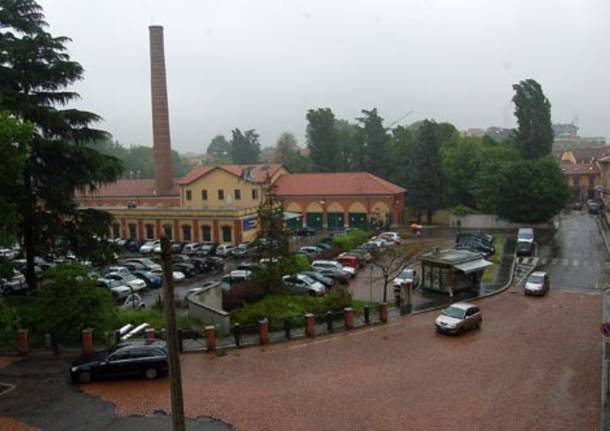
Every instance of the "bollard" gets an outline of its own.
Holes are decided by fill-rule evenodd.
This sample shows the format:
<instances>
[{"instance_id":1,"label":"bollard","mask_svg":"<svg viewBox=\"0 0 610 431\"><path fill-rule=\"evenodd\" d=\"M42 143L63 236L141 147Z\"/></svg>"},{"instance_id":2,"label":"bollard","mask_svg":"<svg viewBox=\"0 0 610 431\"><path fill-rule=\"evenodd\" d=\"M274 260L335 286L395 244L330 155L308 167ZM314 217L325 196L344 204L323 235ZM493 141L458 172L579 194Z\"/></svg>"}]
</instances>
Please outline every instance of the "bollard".
<instances>
[{"instance_id":1,"label":"bollard","mask_svg":"<svg viewBox=\"0 0 610 431\"><path fill-rule=\"evenodd\" d=\"M306 336L309 337L313 337L314 335L314 315L310 313L308 313L304 315L305 321L305 328Z\"/></svg>"},{"instance_id":2,"label":"bollard","mask_svg":"<svg viewBox=\"0 0 610 431\"><path fill-rule=\"evenodd\" d=\"M153 328L150 327L145 329L145 339L148 341L153 341L155 338L156 333L154 328Z\"/></svg>"},{"instance_id":3,"label":"bollard","mask_svg":"<svg viewBox=\"0 0 610 431\"><path fill-rule=\"evenodd\" d=\"M344 320L345 328L348 330L353 328L353 310L351 307L348 307L344 308Z\"/></svg>"},{"instance_id":4,"label":"bollard","mask_svg":"<svg viewBox=\"0 0 610 431\"><path fill-rule=\"evenodd\" d=\"M215 326L206 326L205 329L206 342L207 346L207 351L214 351L216 348L216 333L217 331Z\"/></svg>"},{"instance_id":5,"label":"bollard","mask_svg":"<svg viewBox=\"0 0 610 431\"><path fill-rule=\"evenodd\" d=\"M329 310L326 314L326 319L327 329L329 333L333 332L333 321L334 323L333 313L330 311Z\"/></svg>"},{"instance_id":6,"label":"bollard","mask_svg":"<svg viewBox=\"0 0 610 431\"><path fill-rule=\"evenodd\" d=\"M291 324L290 319L286 319L284 322L284 330L286 339L290 339L291 337Z\"/></svg>"},{"instance_id":7,"label":"bollard","mask_svg":"<svg viewBox=\"0 0 610 431\"><path fill-rule=\"evenodd\" d=\"M379 316L380 322L385 323L387 323L388 319L388 308L387 303L381 303L379 306Z\"/></svg>"},{"instance_id":8,"label":"bollard","mask_svg":"<svg viewBox=\"0 0 610 431\"><path fill-rule=\"evenodd\" d=\"M24 356L28 355L29 351L29 334L27 329L22 329L17 331L17 351L19 356Z\"/></svg>"},{"instance_id":9,"label":"bollard","mask_svg":"<svg viewBox=\"0 0 610 431\"><path fill-rule=\"evenodd\" d=\"M268 320L268 319L264 318L258 322L259 324L259 340L261 345L266 345L269 341Z\"/></svg>"},{"instance_id":10,"label":"bollard","mask_svg":"<svg viewBox=\"0 0 610 431\"><path fill-rule=\"evenodd\" d=\"M241 328L239 323L235 323L233 327L234 338L235 340L235 345L238 347L240 347L241 337Z\"/></svg>"},{"instance_id":11,"label":"bollard","mask_svg":"<svg viewBox=\"0 0 610 431\"><path fill-rule=\"evenodd\" d=\"M94 348L93 339L93 330L89 328L87 329L83 329L82 332L82 348L83 354L93 354L95 350Z\"/></svg>"},{"instance_id":12,"label":"bollard","mask_svg":"<svg viewBox=\"0 0 610 431\"><path fill-rule=\"evenodd\" d=\"M365 324L368 325L370 324L370 309L369 305L365 305L364 308L364 316Z\"/></svg>"}]
</instances>

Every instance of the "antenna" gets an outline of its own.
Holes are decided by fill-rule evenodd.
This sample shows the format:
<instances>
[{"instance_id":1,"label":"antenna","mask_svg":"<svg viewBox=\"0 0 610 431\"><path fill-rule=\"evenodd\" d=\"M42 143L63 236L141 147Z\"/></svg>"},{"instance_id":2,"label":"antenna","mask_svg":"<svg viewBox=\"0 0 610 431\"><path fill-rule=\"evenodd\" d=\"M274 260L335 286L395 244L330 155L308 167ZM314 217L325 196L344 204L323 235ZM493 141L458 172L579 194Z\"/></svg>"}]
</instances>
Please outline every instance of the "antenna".
<instances>
[{"instance_id":1,"label":"antenna","mask_svg":"<svg viewBox=\"0 0 610 431\"><path fill-rule=\"evenodd\" d=\"M409 116L414 112L414 110L410 110L410 111L400 117L389 125L390 128L403 120Z\"/></svg>"}]
</instances>

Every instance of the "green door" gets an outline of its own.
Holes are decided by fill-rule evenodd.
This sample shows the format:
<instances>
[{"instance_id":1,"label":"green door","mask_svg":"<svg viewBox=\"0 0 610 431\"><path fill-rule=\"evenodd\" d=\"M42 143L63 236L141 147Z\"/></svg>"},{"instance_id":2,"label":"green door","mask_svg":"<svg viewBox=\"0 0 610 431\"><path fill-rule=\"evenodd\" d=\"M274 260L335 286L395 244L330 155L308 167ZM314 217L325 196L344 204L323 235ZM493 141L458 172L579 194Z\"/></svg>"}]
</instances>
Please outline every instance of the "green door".
<instances>
[{"instance_id":1,"label":"green door","mask_svg":"<svg viewBox=\"0 0 610 431\"><path fill-rule=\"evenodd\" d=\"M331 230L340 230L344 228L344 213L340 212L330 212L326 215L328 215L328 228Z\"/></svg>"},{"instance_id":2,"label":"green door","mask_svg":"<svg viewBox=\"0 0 610 431\"><path fill-rule=\"evenodd\" d=\"M286 224L287 228L294 231L302 227L302 221L301 217L296 217L298 218L292 218L288 220L287 220Z\"/></svg>"},{"instance_id":3,"label":"green door","mask_svg":"<svg viewBox=\"0 0 610 431\"><path fill-rule=\"evenodd\" d=\"M366 229L367 226L366 215L365 213L349 213L349 225L350 227L355 228Z\"/></svg>"},{"instance_id":4,"label":"green door","mask_svg":"<svg viewBox=\"0 0 610 431\"><path fill-rule=\"evenodd\" d=\"M307 227L309 227L315 229L321 229L323 226L323 213L321 212L308 212L306 213L307 223Z\"/></svg>"}]
</instances>

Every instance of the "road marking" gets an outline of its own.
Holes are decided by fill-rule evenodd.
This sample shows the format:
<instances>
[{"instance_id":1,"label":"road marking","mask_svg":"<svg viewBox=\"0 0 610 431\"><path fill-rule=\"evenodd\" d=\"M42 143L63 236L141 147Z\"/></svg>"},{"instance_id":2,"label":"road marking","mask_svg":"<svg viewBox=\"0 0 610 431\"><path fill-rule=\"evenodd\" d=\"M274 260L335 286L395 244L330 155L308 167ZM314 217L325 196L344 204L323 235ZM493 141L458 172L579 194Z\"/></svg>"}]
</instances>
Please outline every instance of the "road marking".
<instances>
[{"instance_id":1,"label":"road marking","mask_svg":"<svg viewBox=\"0 0 610 431\"><path fill-rule=\"evenodd\" d=\"M535 266L538 264L539 260L539 258L537 257L533 258L532 259L532 265Z\"/></svg>"},{"instance_id":2,"label":"road marking","mask_svg":"<svg viewBox=\"0 0 610 431\"><path fill-rule=\"evenodd\" d=\"M528 256L527 258L523 258L523 264L529 264L530 259Z\"/></svg>"}]
</instances>

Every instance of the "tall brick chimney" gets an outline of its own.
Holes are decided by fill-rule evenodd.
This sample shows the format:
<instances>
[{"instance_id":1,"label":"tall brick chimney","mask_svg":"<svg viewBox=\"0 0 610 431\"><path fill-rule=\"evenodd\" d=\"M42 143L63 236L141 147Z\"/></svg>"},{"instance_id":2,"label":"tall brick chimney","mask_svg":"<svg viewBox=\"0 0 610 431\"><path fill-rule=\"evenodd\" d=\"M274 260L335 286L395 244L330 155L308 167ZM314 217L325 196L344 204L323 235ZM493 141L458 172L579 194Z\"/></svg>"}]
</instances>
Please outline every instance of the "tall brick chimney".
<instances>
[{"instance_id":1,"label":"tall brick chimney","mask_svg":"<svg viewBox=\"0 0 610 431\"><path fill-rule=\"evenodd\" d=\"M156 195L165 195L169 194L173 187L173 175L171 159L171 143L170 136L168 102L166 78L164 50L163 26L149 26L150 40L151 82L153 135L155 185Z\"/></svg>"}]
</instances>

